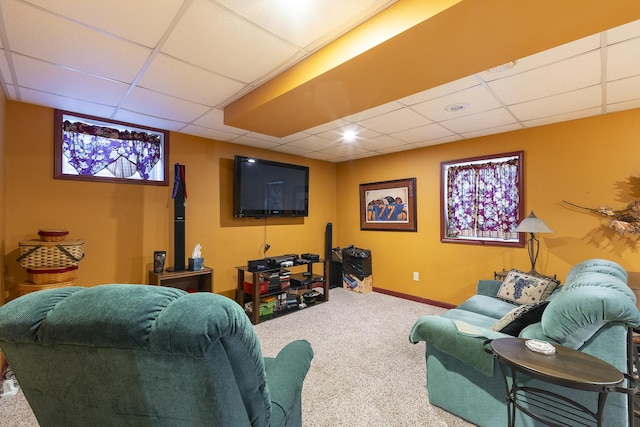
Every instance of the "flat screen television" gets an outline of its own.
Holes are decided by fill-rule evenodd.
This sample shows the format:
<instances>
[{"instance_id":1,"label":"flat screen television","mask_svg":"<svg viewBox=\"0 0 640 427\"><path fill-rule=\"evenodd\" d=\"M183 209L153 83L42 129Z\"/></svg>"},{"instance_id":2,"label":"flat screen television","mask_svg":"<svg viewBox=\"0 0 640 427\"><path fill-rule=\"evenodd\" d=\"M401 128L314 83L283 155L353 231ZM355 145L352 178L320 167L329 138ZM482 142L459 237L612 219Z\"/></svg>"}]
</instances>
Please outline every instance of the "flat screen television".
<instances>
[{"instance_id":1,"label":"flat screen television","mask_svg":"<svg viewBox=\"0 0 640 427\"><path fill-rule=\"evenodd\" d=\"M242 156L235 156L234 171L234 194L233 211L234 217L253 217L257 218L270 217L308 217L308 201L309 171L308 167Z\"/></svg>"}]
</instances>

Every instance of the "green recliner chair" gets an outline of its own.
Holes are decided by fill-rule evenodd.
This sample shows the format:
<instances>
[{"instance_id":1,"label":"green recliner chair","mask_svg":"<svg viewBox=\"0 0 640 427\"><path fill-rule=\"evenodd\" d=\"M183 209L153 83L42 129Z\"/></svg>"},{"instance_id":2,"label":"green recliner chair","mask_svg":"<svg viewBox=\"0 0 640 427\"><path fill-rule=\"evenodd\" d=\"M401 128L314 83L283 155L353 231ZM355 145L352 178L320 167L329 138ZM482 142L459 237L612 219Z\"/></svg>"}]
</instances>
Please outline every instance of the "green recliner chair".
<instances>
[{"instance_id":1,"label":"green recliner chair","mask_svg":"<svg viewBox=\"0 0 640 427\"><path fill-rule=\"evenodd\" d=\"M313 355L310 344L303 340L291 342L274 358L264 358L257 338L247 316L239 305L226 297L209 293L189 293L169 287L113 284L89 288L71 287L34 292L18 298L0 307L0 345L40 425L51 426L302 426L301 392Z\"/></svg>"}]
</instances>

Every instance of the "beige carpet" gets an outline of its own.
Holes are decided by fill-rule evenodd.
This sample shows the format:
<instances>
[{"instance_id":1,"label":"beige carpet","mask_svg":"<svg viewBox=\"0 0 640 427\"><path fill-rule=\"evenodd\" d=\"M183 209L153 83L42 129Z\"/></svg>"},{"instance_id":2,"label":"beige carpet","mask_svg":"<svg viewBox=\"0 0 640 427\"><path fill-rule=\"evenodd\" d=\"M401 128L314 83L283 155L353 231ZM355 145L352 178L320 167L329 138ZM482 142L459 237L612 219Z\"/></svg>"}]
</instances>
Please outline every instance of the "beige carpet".
<instances>
[{"instance_id":1,"label":"beige carpet","mask_svg":"<svg viewBox=\"0 0 640 427\"><path fill-rule=\"evenodd\" d=\"M419 315L443 313L443 309L378 293L360 294L337 288L330 290L330 301L255 326L265 356L273 356L287 343L295 339L307 339L313 347L315 355L303 389L303 414L305 427L333 427L338 426L361 427L470 426L466 422L429 404L425 385L426 381L424 343L413 345L408 342L408 332ZM27 427L39 426L20 392L14 397L0 399L0 426Z\"/></svg>"}]
</instances>

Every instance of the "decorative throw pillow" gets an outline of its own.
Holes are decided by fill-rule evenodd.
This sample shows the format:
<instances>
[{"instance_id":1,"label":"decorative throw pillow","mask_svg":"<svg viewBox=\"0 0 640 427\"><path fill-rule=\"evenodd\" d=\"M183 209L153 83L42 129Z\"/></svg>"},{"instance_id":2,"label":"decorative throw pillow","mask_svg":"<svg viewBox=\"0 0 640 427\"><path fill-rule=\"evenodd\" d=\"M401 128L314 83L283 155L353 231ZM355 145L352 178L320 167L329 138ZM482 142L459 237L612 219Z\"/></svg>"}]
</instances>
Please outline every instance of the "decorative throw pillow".
<instances>
[{"instance_id":1,"label":"decorative throw pillow","mask_svg":"<svg viewBox=\"0 0 640 427\"><path fill-rule=\"evenodd\" d=\"M543 313L550 301L540 301L533 303L520 306L513 309L506 314L495 324L490 328L493 330L514 336L518 336L522 329L529 325L540 321Z\"/></svg>"},{"instance_id":2,"label":"decorative throw pillow","mask_svg":"<svg viewBox=\"0 0 640 427\"><path fill-rule=\"evenodd\" d=\"M505 278L497 294L497 298L501 300L521 305L546 300L560 283L548 277L541 277L528 274L518 270L512 269Z\"/></svg>"}]
</instances>

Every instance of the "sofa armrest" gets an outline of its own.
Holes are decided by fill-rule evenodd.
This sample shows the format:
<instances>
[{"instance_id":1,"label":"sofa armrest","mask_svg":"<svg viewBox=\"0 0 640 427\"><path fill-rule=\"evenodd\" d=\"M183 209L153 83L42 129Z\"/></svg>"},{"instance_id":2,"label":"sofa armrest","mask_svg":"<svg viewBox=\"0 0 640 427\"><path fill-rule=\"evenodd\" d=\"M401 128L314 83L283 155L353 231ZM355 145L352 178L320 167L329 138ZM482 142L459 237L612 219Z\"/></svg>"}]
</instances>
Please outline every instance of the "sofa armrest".
<instances>
[{"instance_id":1,"label":"sofa armrest","mask_svg":"<svg viewBox=\"0 0 640 427\"><path fill-rule=\"evenodd\" d=\"M483 295L491 297L497 297L498 292L503 282L496 280L479 280L476 287L476 293L479 295Z\"/></svg>"},{"instance_id":2,"label":"sofa armrest","mask_svg":"<svg viewBox=\"0 0 640 427\"><path fill-rule=\"evenodd\" d=\"M271 413L270 426L283 426L287 425L289 415L295 410L294 405L299 403L304 379L309 369L314 354L310 344L305 340L298 340L290 343L283 348L275 358L269 359L266 365L266 373L271 402Z\"/></svg>"},{"instance_id":3,"label":"sofa armrest","mask_svg":"<svg viewBox=\"0 0 640 427\"><path fill-rule=\"evenodd\" d=\"M461 321L439 316L421 316L414 325L409 336L410 343L416 343L423 340L428 345L432 345L440 351L451 356L489 376L493 375L494 362L493 357L483 350L483 343L488 339L507 337L510 335L467 324Z\"/></svg>"}]
</instances>

